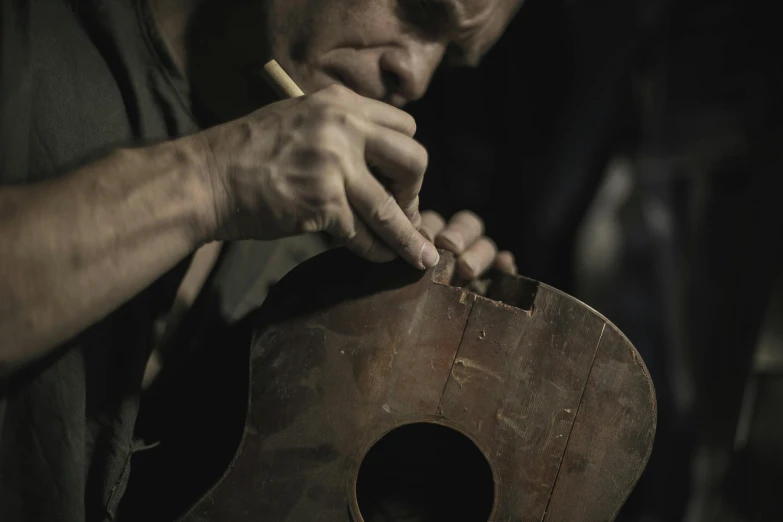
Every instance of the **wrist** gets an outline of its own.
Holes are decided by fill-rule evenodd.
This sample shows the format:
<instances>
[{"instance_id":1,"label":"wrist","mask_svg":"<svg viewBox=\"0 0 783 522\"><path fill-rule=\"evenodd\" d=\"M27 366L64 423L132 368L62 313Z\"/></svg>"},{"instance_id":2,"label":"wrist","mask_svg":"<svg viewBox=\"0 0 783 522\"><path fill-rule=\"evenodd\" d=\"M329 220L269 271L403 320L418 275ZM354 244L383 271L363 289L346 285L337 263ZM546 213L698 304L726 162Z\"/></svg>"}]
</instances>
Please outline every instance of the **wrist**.
<instances>
[{"instance_id":1,"label":"wrist","mask_svg":"<svg viewBox=\"0 0 783 522\"><path fill-rule=\"evenodd\" d=\"M169 202L180 206L183 226L193 250L206 243L216 240L219 229L219 223L211 165L199 142L193 135L157 145L145 150L160 172L171 180L169 181L177 187L175 201Z\"/></svg>"}]
</instances>

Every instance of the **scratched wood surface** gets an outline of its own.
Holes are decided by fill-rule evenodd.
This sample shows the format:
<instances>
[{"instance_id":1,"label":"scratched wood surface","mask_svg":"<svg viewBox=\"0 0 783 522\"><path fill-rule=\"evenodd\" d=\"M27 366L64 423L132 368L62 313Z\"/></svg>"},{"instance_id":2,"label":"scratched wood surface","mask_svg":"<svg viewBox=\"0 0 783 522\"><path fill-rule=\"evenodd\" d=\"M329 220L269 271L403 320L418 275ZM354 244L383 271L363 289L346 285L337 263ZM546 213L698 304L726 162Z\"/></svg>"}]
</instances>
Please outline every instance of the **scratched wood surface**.
<instances>
[{"instance_id":1,"label":"scratched wood surface","mask_svg":"<svg viewBox=\"0 0 783 522\"><path fill-rule=\"evenodd\" d=\"M362 521L355 495L355 478L360 461L373 442L397 426L418 421L447 424L469 437L484 454L494 473L495 498L491 521L603 521L613 519L642 473L651 449L656 417L654 391L646 369L634 348L611 323L582 303L552 288L521 277L502 276L493 283L486 298L446 284L454 260L444 253L440 267L422 274L399 263L377 265L337 249L306 262L283 279L266 299L252 347L248 412L244 437L227 474L182 519L190 522L247 521Z\"/></svg>"}]
</instances>

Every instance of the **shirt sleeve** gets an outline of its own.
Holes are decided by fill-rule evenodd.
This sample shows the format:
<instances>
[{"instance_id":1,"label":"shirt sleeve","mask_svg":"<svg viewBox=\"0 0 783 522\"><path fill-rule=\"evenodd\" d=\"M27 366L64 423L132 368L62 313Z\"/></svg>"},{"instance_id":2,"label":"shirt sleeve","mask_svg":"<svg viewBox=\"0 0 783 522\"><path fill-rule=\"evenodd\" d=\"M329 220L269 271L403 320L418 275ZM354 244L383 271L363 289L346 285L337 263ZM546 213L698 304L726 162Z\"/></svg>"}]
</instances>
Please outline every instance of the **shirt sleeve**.
<instances>
[{"instance_id":1,"label":"shirt sleeve","mask_svg":"<svg viewBox=\"0 0 783 522\"><path fill-rule=\"evenodd\" d=\"M27 181L30 127L32 78L30 62L31 40L29 2L24 0L0 0L0 185L21 184Z\"/></svg>"}]
</instances>

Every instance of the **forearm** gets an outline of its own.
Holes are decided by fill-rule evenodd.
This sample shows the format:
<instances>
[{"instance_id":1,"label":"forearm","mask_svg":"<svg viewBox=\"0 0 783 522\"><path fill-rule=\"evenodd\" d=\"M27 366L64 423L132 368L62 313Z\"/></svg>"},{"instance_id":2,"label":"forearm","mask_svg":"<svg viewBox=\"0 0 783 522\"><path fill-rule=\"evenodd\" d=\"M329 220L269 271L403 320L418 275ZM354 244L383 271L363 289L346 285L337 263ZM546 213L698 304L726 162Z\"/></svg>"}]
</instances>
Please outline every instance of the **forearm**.
<instances>
[{"instance_id":1,"label":"forearm","mask_svg":"<svg viewBox=\"0 0 783 522\"><path fill-rule=\"evenodd\" d=\"M206 188L194 172L199 166L199 155L179 141L150 148L118 151L101 160L54 181L0 190L0 358L0 374L4 374L25 363L37 358L108 314L139 292L208 238L203 216L211 203Z\"/></svg>"}]
</instances>

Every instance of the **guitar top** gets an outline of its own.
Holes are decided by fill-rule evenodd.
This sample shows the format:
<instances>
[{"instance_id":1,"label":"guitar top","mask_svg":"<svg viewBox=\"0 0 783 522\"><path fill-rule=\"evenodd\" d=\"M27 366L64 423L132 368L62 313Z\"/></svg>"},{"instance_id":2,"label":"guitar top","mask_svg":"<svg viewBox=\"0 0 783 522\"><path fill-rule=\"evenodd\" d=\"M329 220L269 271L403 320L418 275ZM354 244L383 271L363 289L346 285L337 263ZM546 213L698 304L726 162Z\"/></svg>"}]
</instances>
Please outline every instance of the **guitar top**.
<instances>
[{"instance_id":1,"label":"guitar top","mask_svg":"<svg viewBox=\"0 0 783 522\"><path fill-rule=\"evenodd\" d=\"M448 284L454 259L443 251L439 267L423 273L399 263L369 264L342 249L321 254L296 268L275 286L262 307L251 351L248 409L242 441L227 473L181 520L192 522L306 522L454 521L585 522L613 520L642 473L652 447L656 422L656 400L650 376L634 347L613 324L583 303L553 288L519 276L498 276L484 297Z\"/></svg>"}]
</instances>

